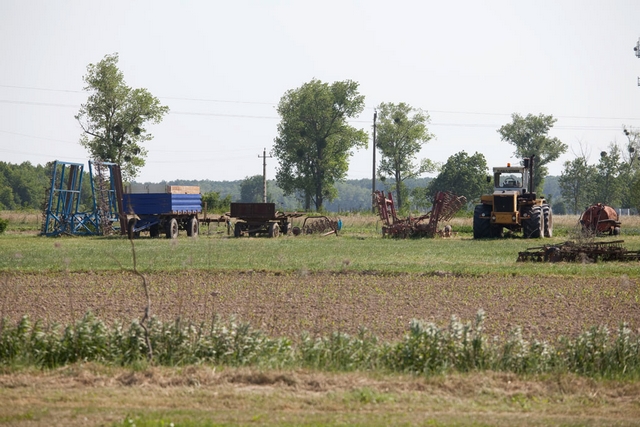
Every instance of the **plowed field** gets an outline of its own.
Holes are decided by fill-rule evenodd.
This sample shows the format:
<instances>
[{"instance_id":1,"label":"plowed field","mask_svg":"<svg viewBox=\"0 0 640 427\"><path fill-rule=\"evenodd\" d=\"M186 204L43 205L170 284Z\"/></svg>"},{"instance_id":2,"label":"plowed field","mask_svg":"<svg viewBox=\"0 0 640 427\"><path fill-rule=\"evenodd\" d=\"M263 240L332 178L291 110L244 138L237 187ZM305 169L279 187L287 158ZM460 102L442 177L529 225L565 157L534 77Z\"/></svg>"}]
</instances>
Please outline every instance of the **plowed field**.
<instances>
[{"instance_id":1,"label":"plowed field","mask_svg":"<svg viewBox=\"0 0 640 427\"><path fill-rule=\"evenodd\" d=\"M634 330L640 329L640 280L626 277L605 277L601 278L493 276L469 277L447 275L327 273L308 273L278 274L258 272L222 272L187 270L179 273L147 274L151 297L151 314L163 320L181 319L196 322L209 322L216 315L224 319L234 316L271 335L293 337L305 330L313 334L325 334L335 331L354 333L363 325L383 340L398 340L407 329L410 319L417 318L445 326L453 315L463 321L472 321L480 308L486 312L485 331L489 336L501 336L520 325L525 337L552 340L561 335L574 336L592 326L603 325L615 330L624 320ZM33 319L66 323L79 318L89 309L104 321L129 321L142 317L145 300L140 277L128 272L71 272L38 274L4 273L1 277L1 316L14 321L26 313Z\"/></svg>"}]
</instances>

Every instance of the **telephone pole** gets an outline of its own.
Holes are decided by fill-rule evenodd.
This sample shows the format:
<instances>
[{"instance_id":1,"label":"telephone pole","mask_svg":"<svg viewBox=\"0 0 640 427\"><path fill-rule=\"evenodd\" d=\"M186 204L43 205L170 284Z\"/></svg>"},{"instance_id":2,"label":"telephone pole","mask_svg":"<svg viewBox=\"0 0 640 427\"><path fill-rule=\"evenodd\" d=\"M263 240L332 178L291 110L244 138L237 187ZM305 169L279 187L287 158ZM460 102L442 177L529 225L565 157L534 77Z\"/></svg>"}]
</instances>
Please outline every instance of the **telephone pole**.
<instances>
[{"instance_id":1,"label":"telephone pole","mask_svg":"<svg viewBox=\"0 0 640 427\"><path fill-rule=\"evenodd\" d=\"M375 195L376 185L376 130L377 110L374 110L373 125L373 162L372 185L372 213L376 214L376 199Z\"/></svg>"},{"instance_id":2,"label":"telephone pole","mask_svg":"<svg viewBox=\"0 0 640 427\"><path fill-rule=\"evenodd\" d=\"M263 159L263 203L267 203L267 189L266 170L266 158L272 158L272 156L271 155L267 156L266 153L266 148L263 149L263 154L262 156L258 155L258 157Z\"/></svg>"}]
</instances>

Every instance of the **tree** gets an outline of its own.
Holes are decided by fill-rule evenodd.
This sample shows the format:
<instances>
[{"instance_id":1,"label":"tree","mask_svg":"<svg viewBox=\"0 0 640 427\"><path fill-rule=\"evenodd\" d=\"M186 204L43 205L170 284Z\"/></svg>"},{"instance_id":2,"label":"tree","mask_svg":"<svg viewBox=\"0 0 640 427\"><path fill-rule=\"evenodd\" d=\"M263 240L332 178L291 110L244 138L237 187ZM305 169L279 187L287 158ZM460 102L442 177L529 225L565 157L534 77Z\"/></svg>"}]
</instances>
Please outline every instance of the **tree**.
<instances>
[{"instance_id":1,"label":"tree","mask_svg":"<svg viewBox=\"0 0 640 427\"><path fill-rule=\"evenodd\" d=\"M640 211L640 131L624 127L623 130L625 135L628 139L628 143L626 150L622 150L622 155L624 161L621 176L621 181L625 182L627 190L623 195L622 207L633 207Z\"/></svg>"},{"instance_id":2,"label":"tree","mask_svg":"<svg viewBox=\"0 0 640 427\"><path fill-rule=\"evenodd\" d=\"M240 184L240 201L246 203L259 202L263 202L263 194L264 188L262 175L254 175L254 176L245 178ZM270 200L269 194L267 194L267 199Z\"/></svg>"},{"instance_id":3,"label":"tree","mask_svg":"<svg viewBox=\"0 0 640 427\"><path fill-rule=\"evenodd\" d=\"M206 205L206 212L215 212L222 213L230 211L231 195L227 194L223 199L219 192L211 191L213 192L206 193L202 196L202 200L204 205Z\"/></svg>"},{"instance_id":4,"label":"tree","mask_svg":"<svg viewBox=\"0 0 640 427\"><path fill-rule=\"evenodd\" d=\"M626 190L623 185L623 178L624 166L621 162L620 148L616 144L612 143L609 147L609 152L603 151L600 154L600 158L598 164L595 168L594 196L592 200L611 206L619 206L623 198L623 192Z\"/></svg>"},{"instance_id":5,"label":"tree","mask_svg":"<svg viewBox=\"0 0 640 427\"><path fill-rule=\"evenodd\" d=\"M159 123L169 110L145 89L133 89L125 84L123 73L117 68L118 58L117 54L107 55L98 64L88 64L87 73L83 78L85 85L84 90L90 93L87 102L81 105L79 113L75 116L84 132L79 143L88 149L93 158L102 161L120 164L124 181L134 178L145 163L147 151L141 144L154 138L144 127L147 123Z\"/></svg>"},{"instance_id":6,"label":"tree","mask_svg":"<svg viewBox=\"0 0 640 427\"><path fill-rule=\"evenodd\" d=\"M492 189L492 184L487 182L486 178L488 169L486 160L484 155L476 152L473 156L469 156L464 150L449 157L447 161L436 178L428 184L427 190L429 194L433 194L438 191L450 191L459 196L464 196L470 201L479 199L483 194L490 193Z\"/></svg>"},{"instance_id":7,"label":"tree","mask_svg":"<svg viewBox=\"0 0 640 427\"><path fill-rule=\"evenodd\" d=\"M535 154L534 171L534 187L536 192L540 193L543 187L543 182L548 173L548 169L546 165L558 159L560 155L567 151L567 145L562 142L557 138L552 138L547 135L557 120L551 115L540 114L536 116L530 114L524 118L515 112L512 116L513 122L503 126L497 131L501 134L501 139L515 146L517 150L513 153L520 158L529 157Z\"/></svg>"},{"instance_id":8,"label":"tree","mask_svg":"<svg viewBox=\"0 0 640 427\"><path fill-rule=\"evenodd\" d=\"M393 177L395 181L397 196L398 209L402 209L404 198L408 195L404 185L404 180L416 177L423 173L433 170L433 164L425 159L420 164L415 163L416 157L423 145L434 137L429 133L426 125L430 118L428 114L419 109L415 109L404 103L397 104L389 103L382 103L378 106L379 114L379 123L377 127L377 137L376 141L377 147L382 156L378 169L379 176L383 181L387 177Z\"/></svg>"},{"instance_id":9,"label":"tree","mask_svg":"<svg viewBox=\"0 0 640 427\"><path fill-rule=\"evenodd\" d=\"M312 200L317 211L322 209L324 199L332 200L336 196L335 183L345 178L348 168L348 159L353 149L367 146L367 134L362 130L355 129L348 124L347 120L356 116L364 109L364 97L358 93L358 83L349 80L336 82L329 84L314 79L299 88L287 91L280 101L277 110L282 119L278 125L278 135L274 141L273 153L280 163L276 173L276 181L287 195L302 192L305 209L310 210Z\"/></svg>"},{"instance_id":10,"label":"tree","mask_svg":"<svg viewBox=\"0 0 640 427\"><path fill-rule=\"evenodd\" d=\"M593 178L596 172L593 166L588 165L586 156L582 155L571 161L564 162L564 168L559 179L562 197L569 203L573 213L580 213L586 206L590 205L590 200L593 193Z\"/></svg>"}]
</instances>

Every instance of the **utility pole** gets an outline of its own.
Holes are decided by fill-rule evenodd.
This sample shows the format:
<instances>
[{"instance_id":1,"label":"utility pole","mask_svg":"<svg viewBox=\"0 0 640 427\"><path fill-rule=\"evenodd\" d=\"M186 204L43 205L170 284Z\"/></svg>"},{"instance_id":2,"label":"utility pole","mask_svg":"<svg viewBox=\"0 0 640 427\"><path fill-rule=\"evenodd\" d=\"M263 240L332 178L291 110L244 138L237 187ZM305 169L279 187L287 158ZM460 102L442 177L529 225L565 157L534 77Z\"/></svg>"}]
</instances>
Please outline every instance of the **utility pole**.
<instances>
[{"instance_id":1,"label":"utility pole","mask_svg":"<svg viewBox=\"0 0 640 427\"><path fill-rule=\"evenodd\" d=\"M263 203L267 203L267 189L266 170L266 158L271 158L272 156L271 155L267 156L266 153L266 148L263 149L263 154L262 156L258 155L258 157L263 159Z\"/></svg>"},{"instance_id":2,"label":"utility pole","mask_svg":"<svg viewBox=\"0 0 640 427\"><path fill-rule=\"evenodd\" d=\"M640 38L634 48L635 54L637 58L640 58ZM640 86L640 77L638 77L638 86Z\"/></svg>"},{"instance_id":3,"label":"utility pole","mask_svg":"<svg viewBox=\"0 0 640 427\"><path fill-rule=\"evenodd\" d=\"M376 198L375 194L376 186L376 128L377 114L377 110L374 110L373 125L373 162L372 185L372 213L376 214Z\"/></svg>"}]
</instances>

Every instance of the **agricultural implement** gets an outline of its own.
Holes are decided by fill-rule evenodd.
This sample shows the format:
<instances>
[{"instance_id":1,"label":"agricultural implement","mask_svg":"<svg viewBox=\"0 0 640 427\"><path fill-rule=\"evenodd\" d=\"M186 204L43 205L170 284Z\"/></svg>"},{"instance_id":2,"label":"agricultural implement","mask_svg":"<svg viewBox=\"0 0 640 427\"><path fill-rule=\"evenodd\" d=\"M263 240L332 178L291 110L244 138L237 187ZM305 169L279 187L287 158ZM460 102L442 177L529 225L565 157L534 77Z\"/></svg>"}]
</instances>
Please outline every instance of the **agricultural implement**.
<instances>
[{"instance_id":1,"label":"agricultural implement","mask_svg":"<svg viewBox=\"0 0 640 427\"><path fill-rule=\"evenodd\" d=\"M383 223L382 229L383 237L387 236L400 238L415 237L433 237L438 234L445 235L445 233L451 234L449 228L445 231L438 230L438 222L450 220L462 207L466 202L465 196L457 196L450 192L437 191L434 196L433 201L432 210L426 214L416 218L410 217L403 219L398 219L391 192L389 192L387 198L382 191L375 191L375 196L379 215Z\"/></svg>"},{"instance_id":2,"label":"agricultural implement","mask_svg":"<svg viewBox=\"0 0 640 427\"><path fill-rule=\"evenodd\" d=\"M584 233L594 235L602 235L606 234L611 235L619 235L621 223L618 220L618 213L611 207L600 203L590 205L580 217L580 224Z\"/></svg>"},{"instance_id":3,"label":"agricultural implement","mask_svg":"<svg viewBox=\"0 0 640 427\"><path fill-rule=\"evenodd\" d=\"M293 227L292 231L294 235L307 234L319 234L323 236L334 234L337 236L342 226L342 222L340 219L336 220L323 215L316 215L314 216L307 216L303 222L302 227Z\"/></svg>"},{"instance_id":4,"label":"agricultural implement","mask_svg":"<svg viewBox=\"0 0 640 427\"><path fill-rule=\"evenodd\" d=\"M520 262L586 262L609 261L636 261L640 260L640 251L629 251L623 246L624 240L616 240L618 241L577 243L570 241L561 244L540 246L540 247L529 248L525 251L519 252L517 261Z\"/></svg>"},{"instance_id":5,"label":"agricultural implement","mask_svg":"<svg viewBox=\"0 0 640 427\"><path fill-rule=\"evenodd\" d=\"M85 176L83 164L66 162L55 160L52 165L51 184L46 193L41 230L41 234L47 236L74 235L105 235L112 234L120 228L114 224L121 221L120 214L123 210L122 201L122 183L119 165L105 162L92 161L88 162L91 194L90 206L82 206L82 189Z\"/></svg>"},{"instance_id":6,"label":"agricultural implement","mask_svg":"<svg viewBox=\"0 0 640 427\"><path fill-rule=\"evenodd\" d=\"M279 212L275 210L275 203L231 203L230 217L236 219L234 230L234 237L240 237L244 235L254 236L260 234L266 234L270 237L276 237L281 233L286 235L290 228L290 219L304 215L301 213L291 213Z\"/></svg>"}]
</instances>

